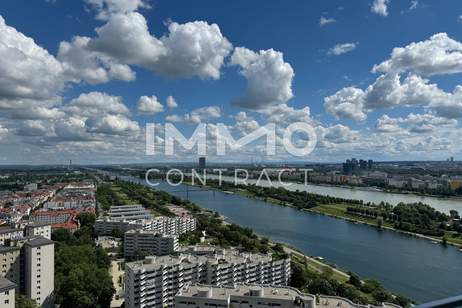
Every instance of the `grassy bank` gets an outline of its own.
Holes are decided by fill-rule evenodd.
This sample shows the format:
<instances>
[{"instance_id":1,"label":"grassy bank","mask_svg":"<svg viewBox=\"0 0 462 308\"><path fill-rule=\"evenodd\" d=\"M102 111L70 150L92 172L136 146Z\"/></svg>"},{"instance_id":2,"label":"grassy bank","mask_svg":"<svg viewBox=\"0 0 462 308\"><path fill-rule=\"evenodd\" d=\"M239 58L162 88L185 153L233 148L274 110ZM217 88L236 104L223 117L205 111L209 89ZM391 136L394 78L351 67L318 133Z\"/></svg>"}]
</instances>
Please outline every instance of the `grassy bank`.
<instances>
[{"instance_id":1,"label":"grassy bank","mask_svg":"<svg viewBox=\"0 0 462 308\"><path fill-rule=\"evenodd\" d=\"M353 215L347 212L348 204L324 204L312 208L308 210L314 212L326 215L333 217L343 219L352 222L361 223L376 227L384 228L390 230L407 234L430 240L439 242L443 244L445 242L450 245L458 247L462 247L462 237L461 237L455 233L450 232L446 232L445 236L427 236L416 233L396 229L392 223L374 218Z\"/></svg>"}]
</instances>

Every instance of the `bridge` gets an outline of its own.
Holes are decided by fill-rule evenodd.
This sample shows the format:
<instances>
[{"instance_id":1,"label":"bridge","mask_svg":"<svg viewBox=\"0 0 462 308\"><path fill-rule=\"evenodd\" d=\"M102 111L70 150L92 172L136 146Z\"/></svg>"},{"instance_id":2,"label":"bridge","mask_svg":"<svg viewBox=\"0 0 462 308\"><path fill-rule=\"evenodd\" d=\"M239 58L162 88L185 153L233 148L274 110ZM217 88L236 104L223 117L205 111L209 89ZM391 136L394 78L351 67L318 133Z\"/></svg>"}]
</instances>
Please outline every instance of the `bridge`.
<instances>
[{"instance_id":1,"label":"bridge","mask_svg":"<svg viewBox=\"0 0 462 308\"><path fill-rule=\"evenodd\" d=\"M212 192L213 196L214 199L215 197L216 190L211 188L191 188L191 186L189 185L183 185L187 188L186 189L170 191L170 193L186 193L186 199L189 200L189 195L190 193L203 192Z\"/></svg>"}]
</instances>

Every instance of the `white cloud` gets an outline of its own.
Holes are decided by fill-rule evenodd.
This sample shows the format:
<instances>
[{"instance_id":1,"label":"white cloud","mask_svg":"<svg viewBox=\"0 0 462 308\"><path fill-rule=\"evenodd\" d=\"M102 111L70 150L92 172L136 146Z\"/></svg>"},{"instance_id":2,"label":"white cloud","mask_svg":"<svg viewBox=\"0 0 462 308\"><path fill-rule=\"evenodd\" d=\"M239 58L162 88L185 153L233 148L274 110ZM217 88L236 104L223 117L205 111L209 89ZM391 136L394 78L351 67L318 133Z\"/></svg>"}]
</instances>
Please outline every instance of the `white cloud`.
<instances>
[{"instance_id":1,"label":"white cloud","mask_svg":"<svg viewBox=\"0 0 462 308\"><path fill-rule=\"evenodd\" d=\"M165 117L166 122L182 122L184 121L184 117L181 116L176 114L172 114L174 115L169 115Z\"/></svg>"},{"instance_id":2,"label":"white cloud","mask_svg":"<svg viewBox=\"0 0 462 308\"><path fill-rule=\"evenodd\" d=\"M367 116L363 109L364 109L364 92L360 89L352 87L348 87L340 90L332 96L326 97L324 99L324 106L327 112L333 115L337 118L344 118L353 119L359 121L365 120Z\"/></svg>"},{"instance_id":3,"label":"white cloud","mask_svg":"<svg viewBox=\"0 0 462 308\"><path fill-rule=\"evenodd\" d=\"M189 22L184 24L170 23L168 27L169 32L159 39L150 34L145 17L137 12L130 12L123 14L116 14L111 16L106 24L96 29L98 36L88 42L88 49L102 53L120 63L131 65L137 65L171 78L185 78L198 77L202 79L220 79L220 70L224 62L224 58L229 55L233 45L221 34L218 25L200 21Z\"/></svg>"},{"instance_id":4,"label":"white cloud","mask_svg":"<svg viewBox=\"0 0 462 308\"><path fill-rule=\"evenodd\" d=\"M291 107L286 104L282 104L273 106L263 111L263 112L267 117L267 122L286 124L290 124L296 122L305 122L310 123L314 122L310 115L310 108L306 107L298 109Z\"/></svg>"},{"instance_id":5,"label":"white cloud","mask_svg":"<svg viewBox=\"0 0 462 308\"><path fill-rule=\"evenodd\" d=\"M462 23L462 15L459 15L457 19L458 22L461 23Z\"/></svg>"},{"instance_id":6,"label":"white cloud","mask_svg":"<svg viewBox=\"0 0 462 308\"><path fill-rule=\"evenodd\" d=\"M4 127L0 124L0 137L5 136L7 134L8 134L9 131L10 130Z\"/></svg>"},{"instance_id":7,"label":"white cloud","mask_svg":"<svg viewBox=\"0 0 462 308\"><path fill-rule=\"evenodd\" d=\"M338 44L328 50L327 54L330 55L339 55L347 53L353 51L355 48L356 50L357 44L355 43L346 43L342 44Z\"/></svg>"},{"instance_id":8,"label":"white cloud","mask_svg":"<svg viewBox=\"0 0 462 308\"><path fill-rule=\"evenodd\" d=\"M162 104L158 101L156 95L155 97L154 95L150 97L146 96L141 96L139 99L137 107L138 112L142 114L147 114L151 115L165 111L164 110L164 108Z\"/></svg>"},{"instance_id":9,"label":"white cloud","mask_svg":"<svg viewBox=\"0 0 462 308\"><path fill-rule=\"evenodd\" d=\"M56 142L67 141L75 141L79 142L84 141L88 141L94 139L91 135L87 133L85 126L85 120L79 117L71 117L57 121L54 125L54 130L55 136L49 139Z\"/></svg>"},{"instance_id":10,"label":"white cloud","mask_svg":"<svg viewBox=\"0 0 462 308\"><path fill-rule=\"evenodd\" d=\"M33 137L44 136L48 134L49 134L51 129L45 125L43 121L35 120L27 120L29 121L24 121L17 133L18 135L23 136L35 136Z\"/></svg>"},{"instance_id":11,"label":"white cloud","mask_svg":"<svg viewBox=\"0 0 462 308\"><path fill-rule=\"evenodd\" d=\"M380 75L373 84L369 85L365 91L361 89L352 87L343 88L335 94L324 99L324 105L327 112L339 118L348 118L358 120L362 120L366 118L366 113L382 108L421 106L434 111L437 115L448 118L458 118L462 117L462 86L457 86L452 93L446 92L440 89L436 84L432 84L427 80L415 75L409 75L402 82L399 75Z\"/></svg>"},{"instance_id":12,"label":"white cloud","mask_svg":"<svg viewBox=\"0 0 462 308\"><path fill-rule=\"evenodd\" d=\"M419 134L423 133L428 134L437 131L443 131L447 129L455 129L458 125L458 121L454 119L449 119L432 114L416 114L412 113L403 118L392 118L387 115L384 115L376 121L376 130L381 133L391 133L396 134L396 133Z\"/></svg>"},{"instance_id":13,"label":"white cloud","mask_svg":"<svg viewBox=\"0 0 462 308\"><path fill-rule=\"evenodd\" d=\"M227 57L232 49L232 45L222 34L217 24L209 24L203 21L197 21L180 24L174 22L168 25L169 32L168 36L164 36L160 39L168 52L160 56L159 60L154 67L154 71L171 78L189 78L197 76L202 79L220 79L220 70L224 62L224 58Z\"/></svg>"},{"instance_id":14,"label":"white cloud","mask_svg":"<svg viewBox=\"0 0 462 308\"><path fill-rule=\"evenodd\" d=\"M88 49L88 44L91 38L77 36L73 38L72 42L61 42L59 47L58 58L61 62L69 79L72 79L77 82L81 80L91 84L96 84L108 82L111 79L118 79L126 81L133 81L135 78L135 72L132 71L128 65L121 64L108 57Z\"/></svg>"},{"instance_id":15,"label":"white cloud","mask_svg":"<svg viewBox=\"0 0 462 308\"><path fill-rule=\"evenodd\" d=\"M284 62L282 53L272 49L262 50L257 53L243 47L239 47L234 50L231 60L231 65L238 65L240 68L240 72L247 80L247 90L244 96L236 100L234 103L239 106L251 109L263 109L272 105L283 104L293 97L292 88L292 80L295 73L289 63Z\"/></svg>"},{"instance_id":16,"label":"white cloud","mask_svg":"<svg viewBox=\"0 0 462 308\"><path fill-rule=\"evenodd\" d=\"M207 106L192 110L190 113L187 113L182 116L178 115L172 115L166 116L166 121L171 122L182 122L196 124L212 119L221 117L221 111L220 107L216 106Z\"/></svg>"},{"instance_id":17,"label":"white cloud","mask_svg":"<svg viewBox=\"0 0 462 308\"><path fill-rule=\"evenodd\" d=\"M27 119L31 120L38 119L57 119L62 118L66 115L63 111L58 108L35 107L33 107L26 110L20 109L11 111L10 117L16 119Z\"/></svg>"},{"instance_id":18,"label":"white cloud","mask_svg":"<svg viewBox=\"0 0 462 308\"><path fill-rule=\"evenodd\" d=\"M396 133L401 131L402 129L399 124L399 119L390 118L389 116L385 114L381 118L377 119L376 124L375 126L377 131L381 133Z\"/></svg>"},{"instance_id":19,"label":"white cloud","mask_svg":"<svg viewBox=\"0 0 462 308\"><path fill-rule=\"evenodd\" d=\"M138 123L135 121L133 121L122 115L113 115L109 114L102 117L91 117L86 120L85 124L87 131L95 133L100 133L110 135L124 135L138 132L140 129Z\"/></svg>"},{"instance_id":20,"label":"white cloud","mask_svg":"<svg viewBox=\"0 0 462 308\"><path fill-rule=\"evenodd\" d=\"M240 111L242 112L240 112L234 116L235 124L234 123L234 128L242 134L246 134L252 132L260 127L260 125L253 117L249 116L248 116L246 112Z\"/></svg>"},{"instance_id":21,"label":"white cloud","mask_svg":"<svg viewBox=\"0 0 462 308\"><path fill-rule=\"evenodd\" d=\"M147 22L143 15L136 12L132 12L125 14L116 14L110 17L107 23L96 29L98 36L92 39L88 42L88 49L100 52L117 60L125 64L138 65L143 67L152 68L161 55L167 52L163 44L149 33Z\"/></svg>"},{"instance_id":22,"label":"white cloud","mask_svg":"<svg viewBox=\"0 0 462 308\"><path fill-rule=\"evenodd\" d=\"M176 101L173 96L168 96L166 100L166 104L168 108L173 109L178 107L178 105Z\"/></svg>"},{"instance_id":23,"label":"white cloud","mask_svg":"<svg viewBox=\"0 0 462 308\"><path fill-rule=\"evenodd\" d=\"M427 40L419 42L414 42L404 47L397 47L392 50L391 58L373 67L373 72L392 73L399 73L409 71L421 75L427 76L445 74L462 73L462 43L452 39L445 33L439 33L432 36Z\"/></svg>"},{"instance_id":24,"label":"white cloud","mask_svg":"<svg viewBox=\"0 0 462 308\"><path fill-rule=\"evenodd\" d=\"M374 0L371 7L371 12L383 16L388 16L388 5L390 2L390 0Z\"/></svg>"},{"instance_id":25,"label":"white cloud","mask_svg":"<svg viewBox=\"0 0 462 308\"><path fill-rule=\"evenodd\" d=\"M333 18L332 18L321 16L320 21L319 19L319 23L320 27L323 27L329 24L335 23L337 21Z\"/></svg>"},{"instance_id":26,"label":"white cloud","mask_svg":"<svg viewBox=\"0 0 462 308\"><path fill-rule=\"evenodd\" d=\"M93 9L97 11L97 18L103 20L107 19L114 14L125 13L136 11L141 8L151 8L150 1L148 0L85 0L86 3Z\"/></svg>"},{"instance_id":27,"label":"white cloud","mask_svg":"<svg viewBox=\"0 0 462 308\"><path fill-rule=\"evenodd\" d=\"M17 99L47 100L56 98L58 93L63 89L65 81L63 77L63 69L61 63L58 61L44 49L36 44L33 39L26 36L19 32L14 28L6 25L5 20L0 15L0 71L2 72L0 76L0 101L10 101L13 105Z\"/></svg>"},{"instance_id":28,"label":"white cloud","mask_svg":"<svg viewBox=\"0 0 462 308\"><path fill-rule=\"evenodd\" d=\"M76 114L86 116L92 116L96 114L106 113L117 114L122 114L127 115L130 113L127 107L123 103L121 97L108 95L108 94L100 92L92 92L88 93L84 93L80 94L77 98L71 100L69 104L65 108L68 112L72 114Z\"/></svg>"}]
</instances>

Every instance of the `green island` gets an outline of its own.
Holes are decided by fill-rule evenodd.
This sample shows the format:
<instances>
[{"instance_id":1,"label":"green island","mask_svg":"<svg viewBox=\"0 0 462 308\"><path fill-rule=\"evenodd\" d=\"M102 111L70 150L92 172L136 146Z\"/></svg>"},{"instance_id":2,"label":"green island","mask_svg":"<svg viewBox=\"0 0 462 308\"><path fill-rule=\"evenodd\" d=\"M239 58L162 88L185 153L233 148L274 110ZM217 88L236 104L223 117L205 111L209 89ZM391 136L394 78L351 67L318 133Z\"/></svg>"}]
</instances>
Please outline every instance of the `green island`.
<instances>
[{"instance_id":1,"label":"green island","mask_svg":"<svg viewBox=\"0 0 462 308\"><path fill-rule=\"evenodd\" d=\"M197 231L186 233L180 236L180 243L184 245L191 245L198 244L204 230L208 236L207 244L214 245L225 248L234 247L241 251L257 253L270 253L276 259L285 258L290 254L292 266L292 275L291 286L296 287L306 292L317 294L335 295L345 297L357 303L366 304L379 304L384 301L391 302L407 307L411 304L411 300L402 296L393 294L387 290L376 280L362 279L353 273L345 273L332 266L308 256L280 243L273 243L267 238L258 236L252 229L233 224L227 223L219 213L206 210L191 202L171 195L165 192L152 189L142 185L120 181L115 181L98 187L97 196L98 205L103 210L109 209L111 205L132 204L141 203L155 214L169 214L168 205L172 204L182 206L190 211L197 220ZM141 253L134 259L142 259L145 255ZM118 250L119 256L124 252ZM120 237L122 234L113 234Z\"/></svg>"},{"instance_id":2,"label":"green island","mask_svg":"<svg viewBox=\"0 0 462 308\"><path fill-rule=\"evenodd\" d=\"M442 213L423 203L401 203L395 206L383 202L379 204L365 203L361 200L339 198L300 191L290 191L284 188L264 187L253 185L236 184L222 181L221 184L216 180L207 179L207 187L234 192L246 197L255 198L283 206L289 206L299 209L313 212L347 220L351 222L368 224L377 227L401 232L439 242L444 245L450 244L455 246L462 247L462 223L458 211L452 210L449 215Z\"/></svg>"}]
</instances>

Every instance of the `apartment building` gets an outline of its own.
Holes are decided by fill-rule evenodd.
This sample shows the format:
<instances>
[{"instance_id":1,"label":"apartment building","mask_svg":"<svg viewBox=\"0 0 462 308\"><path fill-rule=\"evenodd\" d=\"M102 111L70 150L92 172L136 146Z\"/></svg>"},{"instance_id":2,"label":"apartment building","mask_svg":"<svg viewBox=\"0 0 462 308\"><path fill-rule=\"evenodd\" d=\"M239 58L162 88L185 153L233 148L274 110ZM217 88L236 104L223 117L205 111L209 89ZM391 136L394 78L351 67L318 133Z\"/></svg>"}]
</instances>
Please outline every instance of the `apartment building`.
<instances>
[{"instance_id":1,"label":"apartment building","mask_svg":"<svg viewBox=\"0 0 462 308\"><path fill-rule=\"evenodd\" d=\"M32 220L38 223L51 224L62 224L67 222L73 217L77 215L77 212L73 210L57 210L55 211L41 211L35 212L32 216Z\"/></svg>"},{"instance_id":2,"label":"apartment building","mask_svg":"<svg viewBox=\"0 0 462 308\"><path fill-rule=\"evenodd\" d=\"M47 239L51 240L51 225L46 223L37 223L33 222L25 226L25 236L41 236Z\"/></svg>"},{"instance_id":3,"label":"apartment building","mask_svg":"<svg viewBox=\"0 0 462 308\"><path fill-rule=\"evenodd\" d=\"M178 235L187 232L196 230L196 222L195 218L189 217L168 217L160 216L153 219L139 219L135 220L131 219L124 219L105 217L96 220L95 225L95 232L99 235L111 235L114 230L119 230L124 233L130 230L150 230L157 233L174 235Z\"/></svg>"},{"instance_id":4,"label":"apartment building","mask_svg":"<svg viewBox=\"0 0 462 308\"><path fill-rule=\"evenodd\" d=\"M36 301L38 305L44 308L52 308L54 305L53 293L54 289L54 242L48 239L41 237L25 242L24 247L25 283L25 295Z\"/></svg>"},{"instance_id":5,"label":"apartment building","mask_svg":"<svg viewBox=\"0 0 462 308\"><path fill-rule=\"evenodd\" d=\"M237 284L239 285L221 287L219 286L195 285L185 287L180 290L175 297L175 308L250 308L248 307L263 308L275 307L282 308L366 308L402 308L401 306L389 303L383 303L379 306L356 304L345 298L336 296L314 295L303 293L294 288L282 286L256 285Z\"/></svg>"},{"instance_id":6,"label":"apartment building","mask_svg":"<svg viewBox=\"0 0 462 308\"><path fill-rule=\"evenodd\" d=\"M21 282L21 261L20 257L21 255L21 251L20 247L0 246L0 277L3 277L15 283L16 283L17 291L19 291L19 287Z\"/></svg>"},{"instance_id":7,"label":"apartment building","mask_svg":"<svg viewBox=\"0 0 462 308\"><path fill-rule=\"evenodd\" d=\"M141 205L130 205L116 206L112 206L109 211L109 217L113 220L131 220L148 219L152 219L152 214Z\"/></svg>"},{"instance_id":8,"label":"apartment building","mask_svg":"<svg viewBox=\"0 0 462 308\"><path fill-rule=\"evenodd\" d=\"M124 254L125 258L135 257L138 252L145 252L151 255L164 255L173 253L178 250L179 246L178 241L178 237L174 235L165 235L158 233L154 231L138 230L132 230L125 233L124 238Z\"/></svg>"},{"instance_id":9,"label":"apartment building","mask_svg":"<svg viewBox=\"0 0 462 308\"><path fill-rule=\"evenodd\" d=\"M226 251L221 254L203 255L182 254L175 256L165 256L159 257L151 256L142 261L127 263L125 272L126 308L145 307L156 307L173 306L176 293L184 286L190 284L209 284L221 286L242 283L281 285L288 285L290 273L290 259L275 260L269 255L241 253L234 250Z\"/></svg>"},{"instance_id":10,"label":"apartment building","mask_svg":"<svg viewBox=\"0 0 462 308\"><path fill-rule=\"evenodd\" d=\"M151 224L150 220L115 220L108 217L97 219L94 226L96 234L101 235L111 235L114 230L118 230L124 233L130 230L142 230L151 229Z\"/></svg>"},{"instance_id":11,"label":"apartment building","mask_svg":"<svg viewBox=\"0 0 462 308\"><path fill-rule=\"evenodd\" d=\"M12 282L5 278L0 278L0 307L5 308L15 308L15 292L16 284Z\"/></svg>"},{"instance_id":12,"label":"apartment building","mask_svg":"<svg viewBox=\"0 0 462 308\"><path fill-rule=\"evenodd\" d=\"M19 229L9 228L0 228L0 245L4 245L8 244L10 240L23 237L23 230Z\"/></svg>"},{"instance_id":13,"label":"apartment building","mask_svg":"<svg viewBox=\"0 0 462 308\"><path fill-rule=\"evenodd\" d=\"M272 286L248 285L244 285L226 286L227 287L193 285L182 288L175 297L175 308L206 308L210 307L239 308L257 307L262 308L267 307L290 308L316 308L316 296L302 293L298 290L290 287Z\"/></svg>"},{"instance_id":14,"label":"apartment building","mask_svg":"<svg viewBox=\"0 0 462 308\"><path fill-rule=\"evenodd\" d=\"M168 234L175 234L179 235L190 231L194 231L196 228L196 219L191 217L170 217L160 216L152 220L151 230L155 231L159 233Z\"/></svg>"}]
</instances>

